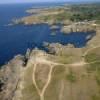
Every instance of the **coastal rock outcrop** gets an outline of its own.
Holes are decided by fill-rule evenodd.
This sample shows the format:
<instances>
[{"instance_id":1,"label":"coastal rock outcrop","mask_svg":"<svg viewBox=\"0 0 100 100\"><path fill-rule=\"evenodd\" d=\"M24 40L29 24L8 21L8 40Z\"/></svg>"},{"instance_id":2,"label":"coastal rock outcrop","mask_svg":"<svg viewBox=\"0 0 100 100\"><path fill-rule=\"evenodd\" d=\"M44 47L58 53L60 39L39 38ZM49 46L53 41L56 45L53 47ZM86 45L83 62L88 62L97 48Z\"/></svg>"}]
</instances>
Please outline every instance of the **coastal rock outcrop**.
<instances>
[{"instance_id":1,"label":"coastal rock outcrop","mask_svg":"<svg viewBox=\"0 0 100 100\"><path fill-rule=\"evenodd\" d=\"M65 33L63 34L68 34L72 32L87 32L96 31L96 26L98 25L94 24L94 20L93 22L82 22L74 23L70 25L64 26L62 26L61 32Z\"/></svg>"},{"instance_id":2,"label":"coastal rock outcrop","mask_svg":"<svg viewBox=\"0 0 100 100\"><path fill-rule=\"evenodd\" d=\"M23 59L24 57L20 55L19 55L15 57L10 61L8 62L9 63L1 67L0 72L0 81L1 81L3 85L1 85L0 98L0 100L12 100L13 97L16 91L17 87L18 83L19 85L20 78L20 74L22 70L23 72L23 62L24 64Z\"/></svg>"},{"instance_id":3,"label":"coastal rock outcrop","mask_svg":"<svg viewBox=\"0 0 100 100\"><path fill-rule=\"evenodd\" d=\"M98 89L97 86L96 81L94 78L94 76L90 76L87 74L89 74L86 69L87 67L86 62L84 62L85 58L84 59L82 58L83 52L84 50L81 48L75 48L71 45L64 46L58 43L56 44L51 44L45 43L45 46L46 44L49 49L49 46L52 53L52 49L53 49L55 53L54 54L46 53L45 51L37 49L37 48L30 51L28 48L26 55L24 56L19 55L14 57L14 58L0 69L0 100L45 100L43 99L48 100L58 100L58 98L60 98L59 100L66 100L67 96L70 100L74 100L70 97L73 96L73 98L78 98L77 100L81 100L81 96L76 93L76 89L79 94L81 90L82 91L81 95L83 96L82 98L87 100L91 100L91 98L90 98L88 99L88 95L91 97L91 89L94 90L94 93L98 93ZM91 84L92 85L88 84L91 80ZM51 98L49 99L48 96L49 94ZM87 88L89 86L92 88ZM89 92L84 92L84 91L88 91ZM67 95L66 97L66 93L68 93ZM27 60L27 61L25 60L26 58ZM94 72L93 75L95 74ZM58 95L61 94L60 96Z\"/></svg>"}]
</instances>

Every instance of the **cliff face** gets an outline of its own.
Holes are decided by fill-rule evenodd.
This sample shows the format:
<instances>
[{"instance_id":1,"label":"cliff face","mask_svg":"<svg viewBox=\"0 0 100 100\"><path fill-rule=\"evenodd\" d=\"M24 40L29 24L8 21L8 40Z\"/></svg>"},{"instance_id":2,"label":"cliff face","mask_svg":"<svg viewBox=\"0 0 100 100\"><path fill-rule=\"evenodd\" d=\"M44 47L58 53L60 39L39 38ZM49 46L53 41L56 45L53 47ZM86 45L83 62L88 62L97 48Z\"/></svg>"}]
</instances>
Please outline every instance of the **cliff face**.
<instances>
[{"instance_id":1,"label":"cliff face","mask_svg":"<svg viewBox=\"0 0 100 100\"><path fill-rule=\"evenodd\" d=\"M20 72L22 71L23 65L23 57L21 56L17 56L6 65L2 66L2 67L0 71L0 78L1 82L3 85L1 87L0 96L0 100L12 100L12 99L14 96L14 94L16 90L20 80Z\"/></svg>"},{"instance_id":2,"label":"cliff face","mask_svg":"<svg viewBox=\"0 0 100 100\"><path fill-rule=\"evenodd\" d=\"M0 88L0 100L66 100L67 97L68 99L69 100L92 100L93 96L98 96L99 99L99 90L98 85L96 81L95 76L96 75L95 71L91 72L91 74L89 73L88 72L87 68L93 66L91 63L87 62L85 56L84 57L81 55L85 54L86 56L89 50L85 50L87 48L78 49L80 48L75 48L71 46L64 46L56 44L51 44L52 49L54 45L54 50L58 51L57 52L52 54L49 54L43 51L35 49L30 52L30 50L28 50L25 56L17 56L7 64L2 67L0 71L0 82L3 83ZM100 55L99 50L100 50L99 46L95 51L90 50L91 52L95 54ZM96 58L98 60L100 60L100 59Z\"/></svg>"}]
</instances>

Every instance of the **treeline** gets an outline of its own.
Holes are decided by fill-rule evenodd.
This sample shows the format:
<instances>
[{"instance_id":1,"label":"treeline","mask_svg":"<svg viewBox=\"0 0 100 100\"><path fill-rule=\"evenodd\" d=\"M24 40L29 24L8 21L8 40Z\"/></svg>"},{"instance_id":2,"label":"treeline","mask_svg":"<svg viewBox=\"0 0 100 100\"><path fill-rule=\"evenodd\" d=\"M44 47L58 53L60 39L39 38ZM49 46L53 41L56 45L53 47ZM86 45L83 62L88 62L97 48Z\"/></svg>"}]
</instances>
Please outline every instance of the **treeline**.
<instances>
[{"instance_id":1,"label":"treeline","mask_svg":"<svg viewBox=\"0 0 100 100\"><path fill-rule=\"evenodd\" d=\"M100 4L90 4L92 5L88 4L86 5L74 5L71 7L71 11L73 14L70 19L70 20L74 21L78 21L91 20L100 20Z\"/></svg>"},{"instance_id":2,"label":"treeline","mask_svg":"<svg viewBox=\"0 0 100 100\"><path fill-rule=\"evenodd\" d=\"M61 13L48 15L46 16L42 16L43 20L46 21L52 20L56 23L61 23L63 21L64 22L66 20L73 21L71 22L85 21L85 20L89 21L96 20L98 22L100 22L99 19L100 21L100 4L85 4L87 5L84 4L80 5L82 4L78 5L80 4L76 5L72 5L68 7L70 8L66 9L68 6L66 8L66 6L63 8L59 8L64 11Z\"/></svg>"}]
</instances>

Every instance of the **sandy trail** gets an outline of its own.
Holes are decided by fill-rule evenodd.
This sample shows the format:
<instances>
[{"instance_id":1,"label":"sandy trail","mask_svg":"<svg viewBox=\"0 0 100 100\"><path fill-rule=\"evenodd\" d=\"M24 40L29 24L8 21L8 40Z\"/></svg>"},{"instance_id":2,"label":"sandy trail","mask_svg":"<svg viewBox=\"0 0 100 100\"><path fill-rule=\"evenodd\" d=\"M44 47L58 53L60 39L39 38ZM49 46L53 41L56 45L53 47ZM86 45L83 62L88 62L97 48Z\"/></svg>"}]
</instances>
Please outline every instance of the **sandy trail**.
<instances>
[{"instance_id":1,"label":"sandy trail","mask_svg":"<svg viewBox=\"0 0 100 100\"><path fill-rule=\"evenodd\" d=\"M61 82L61 86L59 94L59 100L62 100L65 87L64 84L63 79Z\"/></svg>"},{"instance_id":2,"label":"sandy trail","mask_svg":"<svg viewBox=\"0 0 100 100\"><path fill-rule=\"evenodd\" d=\"M37 85L35 78L35 73L37 65L37 63L34 64L34 65L32 78L33 82L34 85L39 95L41 95L41 93Z\"/></svg>"},{"instance_id":3,"label":"sandy trail","mask_svg":"<svg viewBox=\"0 0 100 100\"><path fill-rule=\"evenodd\" d=\"M52 75L52 71L54 66L51 65L50 67L51 67L48 75L48 79L44 87L43 88L43 89L40 96L41 98L41 100L44 100L44 94L51 80Z\"/></svg>"},{"instance_id":4,"label":"sandy trail","mask_svg":"<svg viewBox=\"0 0 100 100\"><path fill-rule=\"evenodd\" d=\"M52 71L54 66L52 64L50 64L50 62L47 61L47 62L46 61L44 62L43 60L41 60L41 63L47 63L50 66L50 71L49 71L48 78L46 84L44 86L41 92L37 84L35 79L35 72L37 67L37 63L34 64L34 68L33 68L33 76L32 76L33 83L40 97L40 100L44 100L44 94L51 80L51 74L52 74ZM39 60L38 60L39 61ZM42 61L43 61L43 62ZM39 62L38 63L39 63Z\"/></svg>"},{"instance_id":5,"label":"sandy trail","mask_svg":"<svg viewBox=\"0 0 100 100\"><path fill-rule=\"evenodd\" d=\"M52 75L53 68L56 67L58 66L56 65L70 66L74 67L78 67L90 64L98 62L100 62L100 61L96 61L88 63L89 62L85 62L85 60L82 60L82 61L69 64L65 64L54 62L48 60L43 57L36 57L34 61L34 59L30 62L34 64L33 72L33 76L32 77L34 86L35 86L38 93L40 97L40 100L44 100L44 95L47 88L50 83ZM48 78L46 83L43 88L42 91L40 91L35 79L35 73L37 66L38 63L42 64L46 64L50 66L50 70L48 74ZM85 56L89 53L87 52L90 52L92 50L97 48L100 47L100 46L95 46L97 47L94 47L90 49L89 49L82 55ZM62 96L59 97L62 98ZM33 61L35 62L32 62Z\"/></svg>"},{"instance_id":6,"label":"sandy trail","mask_svg":"<svg viewBox=\"0 0 100 100\"><path fill-rule=\"evenodd\" d=\"M96 46L87 50L83 55L83 58L85 56L91 51L95 49L100 47L100 45Z\"/></svg>"}]
</instances>

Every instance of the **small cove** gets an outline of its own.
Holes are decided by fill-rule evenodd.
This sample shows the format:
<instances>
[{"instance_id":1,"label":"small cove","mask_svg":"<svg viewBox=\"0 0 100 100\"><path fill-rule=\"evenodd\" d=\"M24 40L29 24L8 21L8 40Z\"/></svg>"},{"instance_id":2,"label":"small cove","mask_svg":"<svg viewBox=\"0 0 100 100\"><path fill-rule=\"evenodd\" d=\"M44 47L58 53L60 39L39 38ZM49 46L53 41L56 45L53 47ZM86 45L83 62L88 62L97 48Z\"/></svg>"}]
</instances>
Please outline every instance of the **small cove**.
<instances>
[{"instance_id":1,"label":"small cove","mask_svg":"<svg viewBox=\"0 0 100 100\"><path fill-rule=\"evenodd\" d=\"M50 25L44 24L40 24L27 26L23 25L7 26L6 26L11 20L12 19L17 16L18 18L27 15L24 11L33 5L26 5L20 6L16 5L16 7L14 6L10 6L9 4L10 8L6 6L5 8L3 5L4 12L2 9L1 11L2 6L0 9L0 13L2 13L0 21L0 64L3 64L13 58L15 55L20 54L25 54L27 48L33 48L38 47L39 49L43 49L43 44L44 42L53 43L60 43L64 45L70 44L69 43L74 45L75 47L80 48L84 47L86 44L95 34L94 32L90 32L86 33L82 32L76 32L65 35L62 33L61 33L60 29L57 29L55 35L51 35L52 31L49 26ZM91 35L91 36L88 40L86 37ZM17 8L17 13L16 11ZM9 16L6 15L8 14ZM12 9L14 10L11 10ZM19 15L21 16L18 16Z\"/></svg>"}]
</instances>

